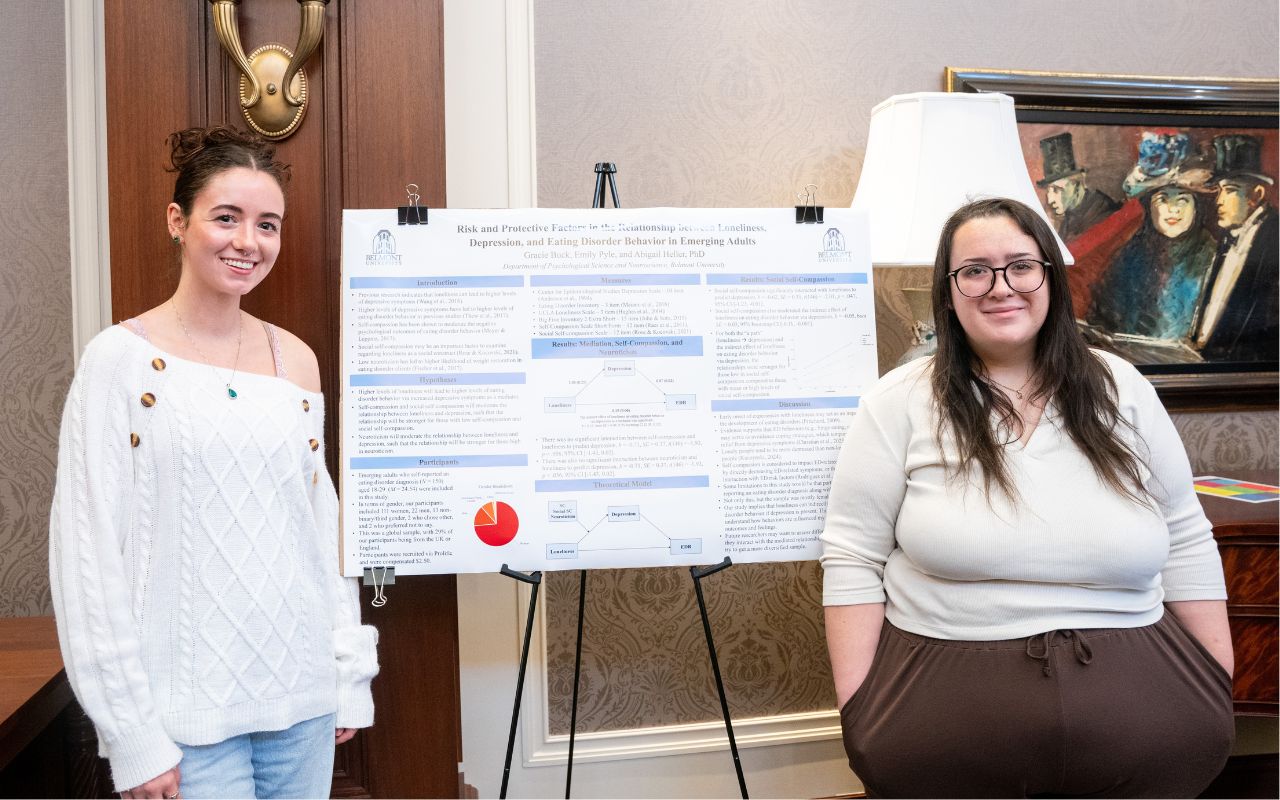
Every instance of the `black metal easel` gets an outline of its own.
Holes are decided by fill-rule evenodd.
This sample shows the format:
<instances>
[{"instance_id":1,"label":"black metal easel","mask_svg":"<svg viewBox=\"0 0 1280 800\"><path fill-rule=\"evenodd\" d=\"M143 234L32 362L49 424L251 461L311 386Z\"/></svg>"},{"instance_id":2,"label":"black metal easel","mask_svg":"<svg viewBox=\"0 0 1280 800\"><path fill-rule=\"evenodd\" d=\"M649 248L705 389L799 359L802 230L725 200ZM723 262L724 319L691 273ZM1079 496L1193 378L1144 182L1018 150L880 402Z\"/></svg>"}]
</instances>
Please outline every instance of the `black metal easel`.
<instances>
[{"instance_id":1,"label":"black metal easel","mask_svg":"<svg viewBox=\"0 0 1280 800\"><path fill-rule=\"evenodd\" d=\"M605 208L605 188L606 182L611 193L614 208L620 208L614 175L617 171L615 162L598 162L595 166L596 179L594 196L592 208Z\"/></svg>"},{"instance_id":2,"label":"black metal easel","mask_svg":"<svg viewBox=\"0 0 1280 800\"><path fill-rule=\"evenodd\" d=\"M694 582L695 591L708 648L712 669L716 684L737 779L743 800L747 800L748 792L732 726L731 717L715 647L701 584L703 578L725 569L733 564L727 555L720 563L706 567L690 567L690 573Z\"/></svg>"},{"instance_id":3,"label":"black metal easel","mask_svg":"<svg viewBox=\"0 0 1280 800\"><path fill-rule=\"evenodd\" d=\"M731 558L725 557L722 562L711 566L690 568L719 698L742 799L747 800L748 793L735 739L721 672L719 666L700 580L732 565ZM531 595L521 656L500 794L502 800L506 798L512 758L538 594L542 573L525 574L510 569L504 563L501 574L532 585ZM570 799L576 732L582 653L587 570L580 570L578 612L571 714L565 793L566 800ZM592 208L605 208L607 184L615 209L619 207L615 178L617 168L614 162L600 162L595 165L596 179Z\"/></svg>"},{"instance_id":4,"label":"black metal easel","mask_svg":"<svg viewBox=\"0 0 1280 800\"><path fill-rule=\"evenodd\" d=\"M503 564L500 571L504 575L532 586L521 655L511 721L500 792L500 798L506 798L521 700L535 616L538 594L542 578L541 570L528 574L509 569L508 564Z\"/></svg>"},{"instance_id":5,"label":"black metal easel","mask_svg":"<svg viewBox=\"0 0 1280 800\"><path fill-rule=\"evenodd\" d=\"M720 563L705 567L690 567L690 573L694 582L695 592L730 748L741 796L745 800L749 797L734 733L725 690L701 584L702 579L732 566L731 558L725 557ZM505 563L500 570L501 574L532 586L521 654L502 780L499 798L506 799L520 707L542 574L540 570L529 574L511 570ZM567 765L565 798L570 798L582 655L587 570L580 571L578 613L569 748Z\"/></svg>"}]
</instances>

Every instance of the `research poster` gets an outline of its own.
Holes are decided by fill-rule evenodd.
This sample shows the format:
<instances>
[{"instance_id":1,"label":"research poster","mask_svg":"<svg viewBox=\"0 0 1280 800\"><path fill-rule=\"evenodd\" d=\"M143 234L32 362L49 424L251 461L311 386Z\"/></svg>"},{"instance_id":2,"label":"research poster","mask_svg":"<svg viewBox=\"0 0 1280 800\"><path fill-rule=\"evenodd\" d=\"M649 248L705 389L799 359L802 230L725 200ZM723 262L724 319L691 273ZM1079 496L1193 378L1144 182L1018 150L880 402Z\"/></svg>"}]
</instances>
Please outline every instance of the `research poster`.
<instances>
[{"instance_id":1,"label":"research poster","mask_svg":"<svg viewBox=\"0 0 1280 800\"><path fill-rule=\"evenodd\" d=\"M522 570L711 564L729 555L735 563L816 558L834 460L860 396L877 378L872 283L865 219L849 210L826 209L824 224L797 224L791 209L431 210L428 225L400 226L393 210L346 210L343 225L341 443L343 572L358 576L364 567L395 566L397 575Z\"/></svg>"}]
</instances>

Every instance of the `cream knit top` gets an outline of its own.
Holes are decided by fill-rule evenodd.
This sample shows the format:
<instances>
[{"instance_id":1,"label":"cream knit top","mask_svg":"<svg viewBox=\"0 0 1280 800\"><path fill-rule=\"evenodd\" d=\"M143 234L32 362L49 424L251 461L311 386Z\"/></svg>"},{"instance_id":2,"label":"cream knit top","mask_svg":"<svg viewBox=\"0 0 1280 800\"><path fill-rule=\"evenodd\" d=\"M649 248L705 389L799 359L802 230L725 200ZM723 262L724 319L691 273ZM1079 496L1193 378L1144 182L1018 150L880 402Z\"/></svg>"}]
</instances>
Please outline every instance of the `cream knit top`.
<instances>
[{"instance_id":1,"label":"cream knit top","mask_svg":"<svg viewBox=\"0 0 1280 800\"><path fill-rule=\"evenodd\" d=\"M238 398L228 398L225 382L230 372L169 355L119 325L97 335L85 350L64 409L50 535L50 578L62 652L71 686L94 725L118 790L134 787L176 765L182 754L175 744L204 745L252 731L277 730L336 710L338 727L364 727L373 723L370 681L377 671L375 629L360 625L357 583L340 577L337 561L338 502L323 461L323 398L279 377L240 373L234 377Z\"/></svg>"},{"instance_id":2,"label":"cream knit top","mask_svg":"<svg viewBox=\"0 0 1280 800\"><path fill-rule=\"evenodd\" d=\"M1144 477L1157 502L1153 511L1108 489L1064 430L1052 399L1025 448L1016 438L1005 446L1006 463L1022 497L1014 503L998 492L986 497L976 472L962 486L945 478L943 455L956 452L950 433L940 447L935 438L935 414L930 384L931 358L919 359L888 373L862 399L836 465L822 540L825 606L884 602L886 617L896 626L921 635L954 640L992 640L1022 637L1051 630L1146 626L1160 620L1164 601L1226 598L1222 567L1210 525L1194 493L1188 460L1180 438L1150 383L1126 361L1096 350L1116 379L1120 412L1142 438L1119 431L1143 455Z\"/></svg>"}]
</instances>

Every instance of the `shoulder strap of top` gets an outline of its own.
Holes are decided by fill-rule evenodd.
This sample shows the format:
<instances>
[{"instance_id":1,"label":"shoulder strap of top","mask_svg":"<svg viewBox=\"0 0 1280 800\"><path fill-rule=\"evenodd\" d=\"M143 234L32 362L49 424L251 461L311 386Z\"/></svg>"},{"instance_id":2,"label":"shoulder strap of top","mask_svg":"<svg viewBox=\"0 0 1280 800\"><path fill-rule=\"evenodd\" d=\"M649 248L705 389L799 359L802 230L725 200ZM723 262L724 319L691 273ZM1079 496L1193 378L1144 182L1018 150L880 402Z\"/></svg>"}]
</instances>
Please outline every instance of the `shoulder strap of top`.
<instances>
[{"instance_id":1,"label":"shoulder strap of top","mask_svg":"<svg viewBox=\"0 0 1280 800\"><path fill-rule=\"evenodd\" d=\"M264 320L263 324L272 351L276 376L280 378L287 378L287 371L283 361L281 347L278 334L275 326Z\"/></svg>"},{"instance_id":2,"label":"shoulder strap of top","mask_svg":"<svg viewBox=\"0 0 1280 800\"><path fill-rule=\"evenodd\" d=\"M150 342L150 340L143 323L137 318L131 318L122 321L120 324L145 341Z\"/></svg>"}]
</instances>

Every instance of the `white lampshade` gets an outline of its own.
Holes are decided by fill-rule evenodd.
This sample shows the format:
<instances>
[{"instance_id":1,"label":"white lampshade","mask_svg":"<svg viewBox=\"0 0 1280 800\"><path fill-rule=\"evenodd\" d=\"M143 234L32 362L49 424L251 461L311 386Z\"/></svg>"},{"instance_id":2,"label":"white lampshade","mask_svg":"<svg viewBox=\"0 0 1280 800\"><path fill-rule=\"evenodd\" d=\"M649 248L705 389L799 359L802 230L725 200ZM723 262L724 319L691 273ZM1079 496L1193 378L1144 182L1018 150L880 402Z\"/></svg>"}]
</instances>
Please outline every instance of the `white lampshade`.
<instances>
[{"instance_id":1,"label":"white lampshade","mask_svg":"<svg viewBox=\"0 0 1280 800\"><path fill-rule=\"evenodd\" d=\"M1048 220L1026 168L1018 136L1012 97L994 93L918 93L893 96L873 108L864 163L852 207L867 213L870 222L872 263L878 266L917 266L933 264L942 225L957 208L972 200L998 196L1022 201ZM1068 265L1075 261L1055 231L1054 236Z\"/></svg>"}]
</instances>

